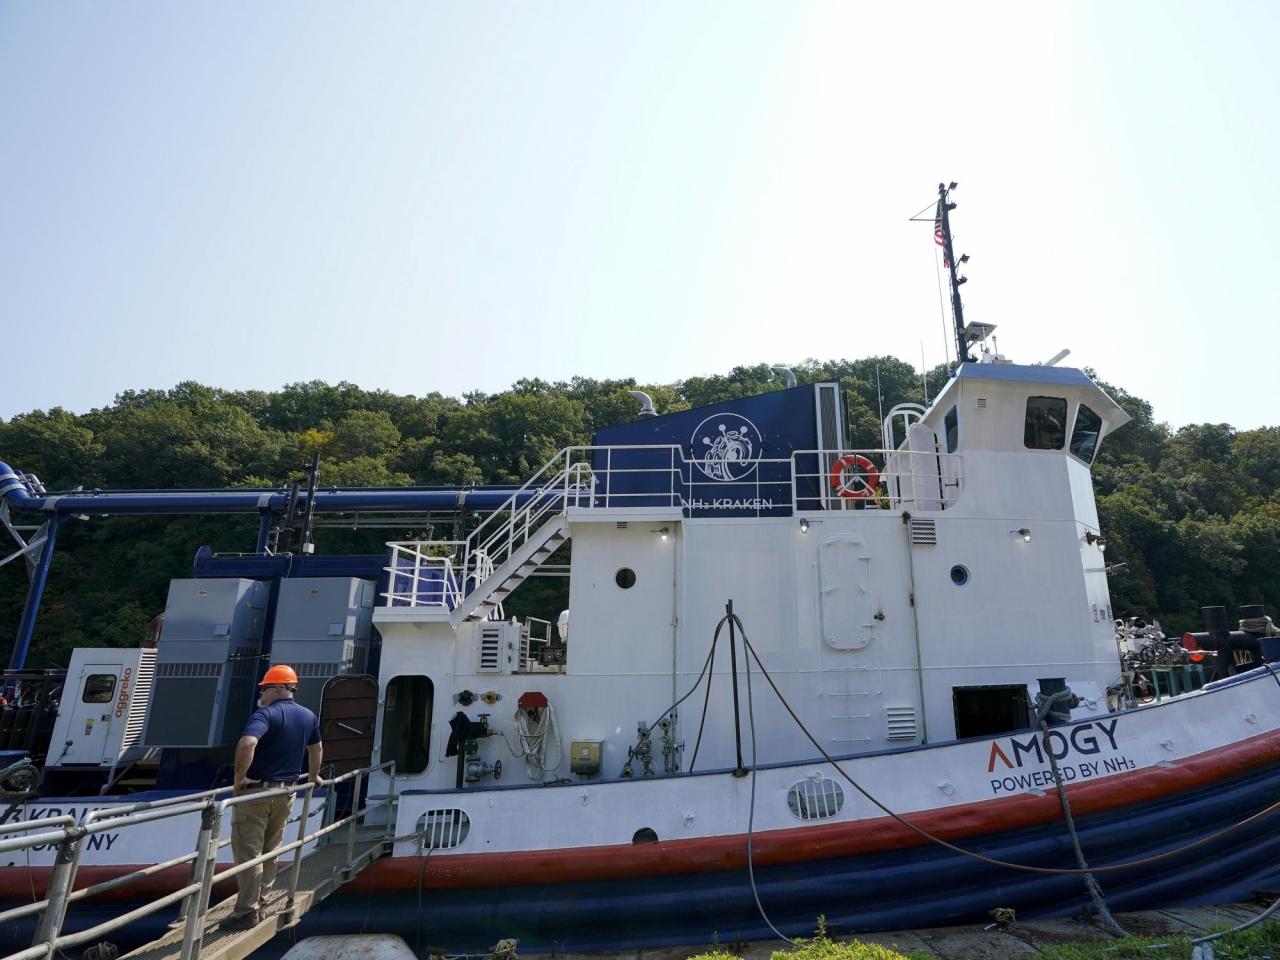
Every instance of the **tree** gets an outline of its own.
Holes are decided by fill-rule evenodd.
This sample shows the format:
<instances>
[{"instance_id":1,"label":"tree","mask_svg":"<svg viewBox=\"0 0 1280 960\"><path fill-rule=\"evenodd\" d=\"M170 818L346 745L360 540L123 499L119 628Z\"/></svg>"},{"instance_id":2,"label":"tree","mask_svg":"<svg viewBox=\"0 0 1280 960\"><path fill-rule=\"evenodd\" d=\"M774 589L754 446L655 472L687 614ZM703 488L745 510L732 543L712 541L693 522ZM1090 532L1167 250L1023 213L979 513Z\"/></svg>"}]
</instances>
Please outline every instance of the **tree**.
<instances>
[{"instance_id":1,"label":"tree","mask_svg":"<svg viewBox=\"0 0 1280 960\"><path fill-rule=\"evenodd\" d=\"M49 488L252 486L275 488L302 475L309 455L319 452L321 485L378 486L416 483L453 486L525 482L563 447L588 444L600 427L636 418L635 381L576 377L566 383L522 378L505 391L450 397L434 391L418 397L319 381L290 384L277 391L233 391L185 381L167 390L124 391L110 405L78 415L58 408L21 414L0 425L0 461L38 475ZM1093 471L1101 525L1108 540L1107 560L1128 564L1128 574L1110 580L1114 613L1159 618L1169 630L1198 629L1200 605L1263 602L1276 617L1280 599L1280 426L1239 432L1227 424L1193 424L1174 431L1156 420L1151 404L1113 385L1099 383L1133 420L1103 442ZM187 573L197 545L238 552L253 546L257 517L119 518L65 522L37 632L32 664L55 664L72 645L133 644L149 617L163 608L170 577ZM862 448L879 448L882 416L899 403L921 403L926 392L919 371L895 357L795 362L797 382L838 382L846 404L848 444ZM670 384L643 384L660 414L784 388L783 381L762 362ZM17 562L0 571L0 646L13 637L27 586ZM563 582L543 579L526 584L511 600L510 611L554 615L565 601ZM330 551L376 552L392 533L324 530L322 548ZM928 395L934 398L950 379L951 369L942 364L926 373Z\"/></svg>"}]
</instances>

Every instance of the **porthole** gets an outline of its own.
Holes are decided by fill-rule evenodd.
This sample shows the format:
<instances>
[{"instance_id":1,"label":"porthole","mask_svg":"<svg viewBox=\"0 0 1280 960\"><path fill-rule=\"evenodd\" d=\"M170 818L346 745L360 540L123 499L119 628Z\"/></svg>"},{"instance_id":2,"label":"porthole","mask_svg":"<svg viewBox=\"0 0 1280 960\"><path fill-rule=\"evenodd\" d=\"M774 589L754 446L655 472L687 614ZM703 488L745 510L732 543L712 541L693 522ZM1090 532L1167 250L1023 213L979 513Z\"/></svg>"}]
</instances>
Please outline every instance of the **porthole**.
<instances>
[{"instance_id":1,"label":"porthole","mask_svg":"<svg viewBox=\"0 0 1280 960\"><path fill-rule=\"evenodd\" d=\"M652 828L646 827L642 827L635 832L632 839L633 844L641 844L654 843L658 842L658 837L656 833Z\"/></svg>"},{"instance_id":2,"label":"porthole","mask_svg":"<svg viewBox=\"0 0 1280 960\"><path fill-rule=\"evenodd\" d=\"M618 570L615 576L615 581L618 586L623 589L630 589L636 582L636 573L630 568L625 567Z\"/></svg>"},{"instance_id":3,"label":"porthole","mask_svg":"<svg viewBox=\"0 0 1280 960\"><path fill-rule=\"evenodd\" d=\"M963 586L969 581L970 574L966 566L957 564L952 567L950 571L950 578L954 585Z\"/></svg>"},{"instance_id":4,"label":"porthole","mask_svg":"<svg viewBox=\"0 0 1280 960\"><path fill-rule=\"evenodd\" d=\"M812 820L832 817L842 809L845 799L844 792L840 784L829 778L801 780L792 785L787 794L787 804L792 814L802 820Z\"/></svg>"}]
</instances>

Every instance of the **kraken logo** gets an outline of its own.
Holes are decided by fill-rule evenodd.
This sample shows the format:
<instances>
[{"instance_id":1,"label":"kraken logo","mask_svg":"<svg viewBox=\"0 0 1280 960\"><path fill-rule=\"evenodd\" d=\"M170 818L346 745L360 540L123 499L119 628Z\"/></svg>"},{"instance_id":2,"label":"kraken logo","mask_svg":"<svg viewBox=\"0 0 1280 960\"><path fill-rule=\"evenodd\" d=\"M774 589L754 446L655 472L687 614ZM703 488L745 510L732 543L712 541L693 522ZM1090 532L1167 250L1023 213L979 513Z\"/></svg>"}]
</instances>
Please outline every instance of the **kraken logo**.
<instances>
[{"instance_id":1,"label":"kraken logo","mask_svg":"<svg viewBox=\"0 0 1280 960\"><path fill-rule=\"evenodd\" d=\"M695 430L690 442L694 452L694 461L700 471L713 480L728 482L744 480L755 470L761 453L761 435L753 423L740 415L731 412L709 416Z\"/></svg>"}]
</instances>

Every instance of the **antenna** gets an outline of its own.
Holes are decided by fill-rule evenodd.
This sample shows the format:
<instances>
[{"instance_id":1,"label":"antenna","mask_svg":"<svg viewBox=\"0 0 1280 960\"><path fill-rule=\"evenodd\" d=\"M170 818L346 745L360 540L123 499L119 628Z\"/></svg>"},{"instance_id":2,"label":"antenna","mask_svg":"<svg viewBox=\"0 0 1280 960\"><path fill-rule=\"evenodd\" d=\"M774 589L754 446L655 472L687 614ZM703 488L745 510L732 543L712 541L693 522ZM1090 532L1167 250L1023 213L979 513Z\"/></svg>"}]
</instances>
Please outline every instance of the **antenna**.
<instances>
[{"instance_id":1,"label":"antenna","mask_svg":"<svg viewBox=\"0 0 1280 960\"><path fill-rule=\"evenodd\" d=\"M929 400L927 382L924 342L921 340L921 373L922 387L924 399L924 404L927 408L929 404Z\"/></svg>"},{"instance_id":2,"label":"antenna","mask_svg":"<svg viewBox=\"0 0 1280 960\"><path fill-rule=\"evenodd\" d=\"M962 303L959 290L960 286L967 282L967 278L957 274L957 259L954 254L952 237L949 218L949 212L957 206L949 200L949 193L957 188L957 183L945 184L940 183L938 188L939 196L936 211L936 233L945 253L945 265L949 271L951 296L958 362L972 362L973 358L969 352L969 344L966 337ZM964 255L960 261L967 262L968 256Z\"/></svg>"}]
</instances>

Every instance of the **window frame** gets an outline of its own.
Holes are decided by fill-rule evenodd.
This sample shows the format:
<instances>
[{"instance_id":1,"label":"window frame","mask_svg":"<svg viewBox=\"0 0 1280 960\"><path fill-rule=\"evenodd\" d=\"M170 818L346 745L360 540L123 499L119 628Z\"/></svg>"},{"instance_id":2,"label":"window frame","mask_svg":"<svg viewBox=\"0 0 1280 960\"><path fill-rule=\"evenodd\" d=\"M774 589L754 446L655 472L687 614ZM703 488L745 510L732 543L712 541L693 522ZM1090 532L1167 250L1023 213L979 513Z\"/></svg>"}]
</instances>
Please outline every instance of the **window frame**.
<instances>
[{"instance_id":1,"label":"window frame","mask_svg":"<svg viewBox=\"0 0 1280 960\"><path fill-rule=\"evenodd\" d=\"M1101 415L1086 404L1082 402L1077 405L1076 415L1073 421L1071 433L1067 448L1070 453L1087 466L1091 466L1095 461L1099 451L1105 424ZM1077 433L1079 429L1081 416L1086 412L1096 420L1096 427L1094 431L1092 450L1089 459L1084 458L1077 451Z\"/></svg>"},{"instance_id":2,"label":"window frame","mask_svg":"<svg viewBox=\"0 0 1280 960\"><path fill-rule=\"evenodd\" d=\"M1023 443L1025 448L1031 450L1061 451L1066 448L1069 432L1067 428L1070 405L1065 397L1034 395L1027 397L1024 413L1024 422ZM1061 405L1061 439L1056 446L1029 443L1028 431L1034 428L1031 418L1032 403L1036 401L1048 401Z\"/></svg>"},{"instance_id":3,"label":"window frame","mask_svg":"<svg viewBox=\"0 0 1280 960\"><path fill-rule=\"evenodd\" d=\"M944 440L947 453L954 453L959 447L959 427L958 404L953 404L944 416Z\"/></svg>"},{"instance_id":4,"label":"window frame","mask_svg":"<svg viewBox=\"0 0 1280 960\"><path fill-rule=\"evenodd\" d=\"M81 703L88 704L110 704L115 698L119 679L117 674L100 672L87 675L83 684ZM110 685L106 688L105 695L96 694L90 699L90 686L92 682L101 678L110 679Z\"/></svg>"}]
</instances>

